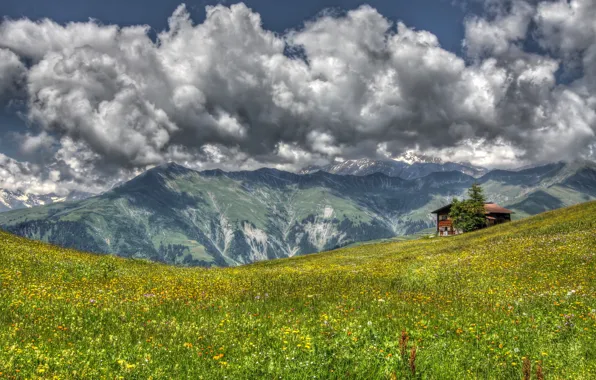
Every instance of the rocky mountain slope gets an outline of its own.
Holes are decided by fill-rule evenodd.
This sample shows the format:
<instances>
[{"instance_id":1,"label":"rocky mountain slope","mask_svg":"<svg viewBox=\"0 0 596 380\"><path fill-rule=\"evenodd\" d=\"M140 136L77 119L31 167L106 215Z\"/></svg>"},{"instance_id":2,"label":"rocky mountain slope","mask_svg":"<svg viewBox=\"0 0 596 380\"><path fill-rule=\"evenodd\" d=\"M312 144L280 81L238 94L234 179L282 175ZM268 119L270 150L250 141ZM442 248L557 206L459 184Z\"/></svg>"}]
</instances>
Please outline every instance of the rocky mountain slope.
<instances>
[{"instance_id":1,"label":"rocky mountain slope","mask_svg":"<svg viewBox=\"0 0 596 380\"><path fill-rule=\"evenodd\" d=\"M494 171L477 179L457 171L435 172L421 178L407 180L378 173L366 176L336 175L320 171L312 174L300 175L269 169L263 169L251 172L195 171L173 164L157 167L102 195L79 201L0 213L0 227L16 234L93 252L112 253L127 257L137 257L177 264L211 266L230 266L327 250L361 241L389 238L413 233L435 225L430 211L448 202L455 196L462 196L470 185L477 181L483 185L489 199L515 210L518 217L596 198L596 165L589 161L569 164L558 163L516 172Z\"/></svg>"}]
</instances>

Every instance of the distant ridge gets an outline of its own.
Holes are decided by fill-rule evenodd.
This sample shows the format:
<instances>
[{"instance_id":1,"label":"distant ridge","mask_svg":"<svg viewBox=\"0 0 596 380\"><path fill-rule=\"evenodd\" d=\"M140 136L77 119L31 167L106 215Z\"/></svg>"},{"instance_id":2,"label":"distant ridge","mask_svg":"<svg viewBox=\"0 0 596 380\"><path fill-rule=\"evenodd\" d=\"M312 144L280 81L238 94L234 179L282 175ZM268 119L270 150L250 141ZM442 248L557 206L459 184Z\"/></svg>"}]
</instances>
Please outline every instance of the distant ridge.
<instances>
[{"instance_id":1,"label":"distant ridge","mask_svg":"<svg viewBox=\"0 0 596 380\"><path fill-rule=\"evenodd\" d=\"M48 194L40 195L29 193L25 193L21 191L11 191L4 189L0 189L0 212L5 211L24 208L28 208L50 204L58 202L82 200L94 195L90 193L80 192L72 192L65 196L60 196L52 193Z\"/></svg>"},{"instance_id":2,"label":"distant ridge","mask_svg":"<svg viewBox=\"0 0 596 380\"><path fill-rule=\"evenodd\" d=\"M367 159L348 160L324 166L311 166L303 169L298 173L305 174L312 173L318 171L322 171L334 174L363 176L375 173L382 173L388 176L406 179L414 179L423 177L435 172L458 171L473 177L480 177L489 171L484 168L462 163L444 162L437 158L412 154L394 159L381 160Z\"/></svg>"}]
</instances>

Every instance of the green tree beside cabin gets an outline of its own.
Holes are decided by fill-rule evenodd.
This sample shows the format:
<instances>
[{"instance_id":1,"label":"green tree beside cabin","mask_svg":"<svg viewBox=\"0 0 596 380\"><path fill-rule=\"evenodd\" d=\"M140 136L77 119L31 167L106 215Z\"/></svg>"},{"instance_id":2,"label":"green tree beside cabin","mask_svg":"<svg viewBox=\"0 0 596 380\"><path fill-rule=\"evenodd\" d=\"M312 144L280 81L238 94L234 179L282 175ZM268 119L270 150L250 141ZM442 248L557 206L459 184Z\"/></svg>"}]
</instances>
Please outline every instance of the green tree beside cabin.
<instances>
[{"instance_id":1,"label":"green tree beside cabin","mask_svg":"<svg viewBox=\"0 0 596 380\"><path fill-rule=\"evenodd\" d=\"M468 190L468 199L460 201L454 198L451 207L449 216L452 220L454 228L460 231L467 232L477 230L486 226L485 210L484 206L485 202L485 198L482 187L477 184L473 184Z\"/></svg>"}]
</instances>

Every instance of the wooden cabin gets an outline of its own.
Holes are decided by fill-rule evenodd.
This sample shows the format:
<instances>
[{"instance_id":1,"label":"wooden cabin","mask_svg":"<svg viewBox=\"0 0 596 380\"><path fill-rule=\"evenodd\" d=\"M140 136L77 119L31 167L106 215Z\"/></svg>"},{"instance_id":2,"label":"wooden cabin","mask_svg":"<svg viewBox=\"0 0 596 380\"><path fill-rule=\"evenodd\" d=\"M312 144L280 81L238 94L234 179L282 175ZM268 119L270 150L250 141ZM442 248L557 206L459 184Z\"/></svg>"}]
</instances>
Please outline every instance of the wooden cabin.
<instances>
[{"instance_id":1,"label":"wooden cabin","mask_svg":"<svg viewBox=\"0 0 596 380\"><path fill-rule=\"evenodd\" d=\"M486 225L487 227L511 221L511 215L513 212L505 208L504 208L493 202L486 202L484 206L486 219ZM449 204L431 212L437 215L437 232L439 236L446 236L459 234L461 231L456 230L453 225L452 221L449 216L451 204Z\"/></svg>"}]
</instances>

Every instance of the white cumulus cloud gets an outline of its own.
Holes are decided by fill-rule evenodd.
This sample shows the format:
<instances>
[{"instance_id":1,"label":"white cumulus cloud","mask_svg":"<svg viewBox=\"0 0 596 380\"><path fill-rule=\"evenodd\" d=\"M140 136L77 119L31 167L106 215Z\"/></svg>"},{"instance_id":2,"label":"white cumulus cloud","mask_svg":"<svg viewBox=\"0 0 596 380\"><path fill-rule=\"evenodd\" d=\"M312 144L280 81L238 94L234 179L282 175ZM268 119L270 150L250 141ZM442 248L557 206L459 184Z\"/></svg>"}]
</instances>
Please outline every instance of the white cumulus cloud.
<instances>
[{"instance_id":1,"label":"white cumulus cloud","mask_svg":"<svg viewBox=\"0 0 596 380\"><path fill-rule=\"evenodd\" d=\"M31 153L37 150L51 151L52 166L61 185L98 189L159 163L174 161L197 168L250 169L264 165L293 170L312 163L368 156L392 155L414 148L443 155L458 149L461 159L485 165L511 165L516 162L568 159L591 154L596 138L596 50L595 7L590 0L545 2L512 0L509 6L490 7L486 14L467 17L465 24L465 58L443 49L436 35L393 22L368 5L338 15L326 13L283 35L264 29L259 15L243 4L207 7L206 19L197 25L182 4L170 15L168 28L152 40L147 26L122 27L95 22L59 24L51 20L4 20L0 25L0 98L26 97L31 131L23 131L23 151ZM558 69L574 65L582 69L573 84L557 81ZM523 43L534 36L545 52L525 50Z\"/></svg>"}]
</instances>

